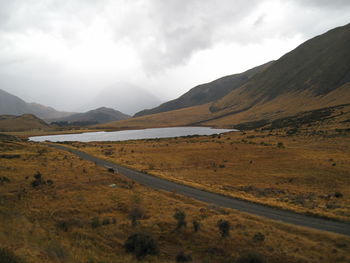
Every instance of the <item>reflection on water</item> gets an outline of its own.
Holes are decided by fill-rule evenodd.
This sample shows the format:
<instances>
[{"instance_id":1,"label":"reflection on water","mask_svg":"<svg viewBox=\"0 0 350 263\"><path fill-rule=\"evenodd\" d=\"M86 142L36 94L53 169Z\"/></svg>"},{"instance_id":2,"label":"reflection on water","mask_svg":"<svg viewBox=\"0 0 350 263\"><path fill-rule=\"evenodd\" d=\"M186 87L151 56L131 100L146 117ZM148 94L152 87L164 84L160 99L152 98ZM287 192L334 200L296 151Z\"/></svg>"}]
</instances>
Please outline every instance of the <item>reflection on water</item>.
<instances>
[{"instance_id":1,"label":"reflection on water","mask_svg":"<svg viewBox=\"0 0 350 263\"><path fill-rule=\"evenodd\" d=\"M59 142L66 141L79 141L83 142L98 141L122 141L136 139L163 138L184 136L195 135L209 135L223 133L231 131L237 131L232 129L216 129L205 127L173 127L171 128L158 128L135 130L129 130L110 132L92 132L77 134L52 135L48 136L37 136L28 138L32 141L40 142L45 141Z\"/></svg>"}]
</instances>

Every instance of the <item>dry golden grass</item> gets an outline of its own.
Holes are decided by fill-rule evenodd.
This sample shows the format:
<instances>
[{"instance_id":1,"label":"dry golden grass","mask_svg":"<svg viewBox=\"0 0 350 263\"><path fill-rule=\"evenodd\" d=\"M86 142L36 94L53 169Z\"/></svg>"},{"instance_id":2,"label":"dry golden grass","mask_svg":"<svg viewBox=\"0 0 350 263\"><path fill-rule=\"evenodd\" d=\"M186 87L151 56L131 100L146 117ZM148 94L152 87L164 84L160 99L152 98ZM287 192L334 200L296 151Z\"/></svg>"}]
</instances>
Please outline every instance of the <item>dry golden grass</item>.
<instances>
[{"instance_id":1,"label":"dry golden grass","mask_svg":"<svg viewBox=\"0 0 350 263\"><path fill-rule=\"evenodd\" d=\"M212 136L193 138L180 138L109 143L75 143L72 145L96 156L164 178L203 189L290 210L343 220L350 221L350 139L349 132L343 134L335 131L334 124L328 125L323 122L321 126L315 125L301 129L301 135L287 136L285 130L270 131L234 132L217 137ZM323 129L327 134L315 135L319 127ZM349 127L347 123L341 124L337 123L335 127L344 128ZM344 115L341 120L346 119Z\"/></svg>"},{"instance_id":2,"label":"dry golden grass","mask_svg":"<svg viewBox=\"0 0 350 263\"><path fill-rule=\"evenodd\" d=\"M134 183L117 174L112 174L69 153L52 149L42 144L23 142L0 142L0 155L15 156L11 159L1 157L0 177L7 177L11 181L0 183L0 239L1 247L6 247L28 262L38 263L45 262L136 262L133 256L126 253L122 246L127 237L133 232L142 230L152 233L158 241L161 255L147 257L144 262L173 262L177 253L181 250L191 254L195 262L232 262L241 253L248 250L257 251L266 256L272 262L348 262L350 258L348 251L350 244L350 238L287 225L240 213L234 210L220 208L204 204L176 194L153 190ZM172 147L189 149L195 144L184 139L155 142L146 142L142 145L130 143L109 146L104 144L103 150L124 147L122 159L129 155L138 158L145 155L139 151L153 148L158 151ZM186 212L188 225L184 231L173 232L176 222L172 217L176 208ZM132 228L128 215L131 209L138 205L144 209L145 215L136 229ZM230 237L223 239L219 237L216 222L220 219L228 219L233 227ZM207 147L213 148L213 155L217 154L217 149L232 147L225 144L231 141L225 137L214 141L225 141L225 143L205 142L196 143L196 149L201 143L204 150ZM39 170L45 180L53 180L53 185L43 185L36 188L32 188L33 175ZM94 217L116 219L115 223L92 228L91 221ZM201 220L202 230L194 234L190 223L194 219ZM257 231L266 236L264 242L252 241ZM238 143L232 146L244 149L250 145ZM184 159L180 155L174 155L174 159L182 163ZM112 183L117 184L116 188L108 187ZM186 160L189 166L193 165L191 160ZM154 155L151 151L150 158Z\"/></svg>"},{"instance_id":3,"label":"dry golden grass","mask_svg":"<svg viewBox=\"0 0 350 263\"><path fill-rule=\"evenodd\" d=\"M215 102L197 106L134 118L94 126L94 128L105 129L134 129L159 127L182 126L191 125L199 122L203 125L214 127L231 127L240 123L254 121L264 119L272 120L298 114L302 112L349 103L350 99L350 84L346 83L341 87L330 93L324 96L315 97L312 93L307 91L290 93L279 96L273 100L267 101L262 100L258 103L255 102L257 96L244 92L244 86L233 91L223 98ZM221 110L213 113L209 110L212 105ZM345 108L348 112L350 107ZM236 112L233 114L229 113Z\"/></svg>"},{"instance_id":4,"label":"dry golden grass","mask_svg":"<svg viewBox=\"0 0 350 263\"><path fill-rule=\"evenodd\" d=\"M25 114L20 116L6 115L0 115L0 130L1 132L14 131L27 131L25 130L38 131L47 130L51 128L51 127L42 120L31 114Z\"/></svg>"}]
</instances>

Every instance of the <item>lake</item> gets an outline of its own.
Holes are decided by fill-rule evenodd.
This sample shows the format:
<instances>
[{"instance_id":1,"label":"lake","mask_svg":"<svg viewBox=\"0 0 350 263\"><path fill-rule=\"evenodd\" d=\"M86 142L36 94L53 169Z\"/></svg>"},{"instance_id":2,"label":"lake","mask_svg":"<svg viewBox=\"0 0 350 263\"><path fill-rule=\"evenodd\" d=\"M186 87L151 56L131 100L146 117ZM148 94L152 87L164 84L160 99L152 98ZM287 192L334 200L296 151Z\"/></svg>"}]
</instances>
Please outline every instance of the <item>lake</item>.
<instances>
[{"instance_id":1,"label":"lake","mask_svg":"<svg viewBox=\"0 0 350 263\"><path fill-rule=\"evenodd\" d=\"M86 142L97 141L120 141L140 139L165 138L178 137L182 136L197 135L206 135L219 134L232 131L238 131L233 129L217 129L206 127L172 127L170 128L157 128L134 130L128 130L109 132L90 132L78 134L51 135L47 136L40 136L30 137L28 140L38 142L49 141L53 142L74 141Z\"/></svg>"}]
</instances>

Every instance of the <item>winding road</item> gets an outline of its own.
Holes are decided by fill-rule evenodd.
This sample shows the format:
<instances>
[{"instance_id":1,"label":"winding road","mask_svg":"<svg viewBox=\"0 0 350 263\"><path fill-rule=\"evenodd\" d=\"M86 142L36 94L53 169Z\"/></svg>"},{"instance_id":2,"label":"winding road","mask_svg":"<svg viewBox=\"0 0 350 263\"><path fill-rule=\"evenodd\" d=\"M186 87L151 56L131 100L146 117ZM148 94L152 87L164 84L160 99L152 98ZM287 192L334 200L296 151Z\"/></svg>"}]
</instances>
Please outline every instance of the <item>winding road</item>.
<instances>
[{"instance_id":1,"label":"winding road","mask_svg":"<svg viewBox=\"0 0 350 263\"><path fill-rule=\"evenodd\" d=\"M213 193L173 182L128 168L98 158L84 152L66 147L62 145L52 144L48 144L50 147L71 152L83 159L94 162L98 165L108 168L112 168L119 173L143 185L156 189L174 192L196 199L203 202L217 205L223 207L234 209L248 213L291 224L313 228L319 230L331 232L350 236L350 224L348 223L341 222L294 213L295 212L286 211L242 200Z\"/></svg>"}]
</instances>

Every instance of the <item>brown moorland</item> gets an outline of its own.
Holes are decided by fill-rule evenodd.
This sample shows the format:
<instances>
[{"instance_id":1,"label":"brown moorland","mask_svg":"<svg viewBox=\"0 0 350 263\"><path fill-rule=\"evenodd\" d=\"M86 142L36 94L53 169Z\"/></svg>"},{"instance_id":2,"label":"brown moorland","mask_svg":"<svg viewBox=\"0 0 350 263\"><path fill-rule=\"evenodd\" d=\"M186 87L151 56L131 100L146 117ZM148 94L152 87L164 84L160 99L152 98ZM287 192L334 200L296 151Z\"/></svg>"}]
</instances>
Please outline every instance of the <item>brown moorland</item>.
<instances>
[{"instance_id":1,"label":"brown moorland","mask_svg":"<svg viewBox=\"0 0 350 263\"><path fill-rule=\"evenodd\" d=\"M233 132L218 136L191 136L183 138L176 138L135 141L117 142L72 143L71 145L94 155L116 163L184 184L231 196L299 212L312 214L346 221L350 221L350 162L350 138L349 133L350 105L340 107L328 108L321 111L314 111L273 122L254 130L243 132ZM242 128L259 124L259 122L242 124Z\"/></svg>"},{"instance_id":2,"label":"brown moorland","mask_svg":"<svg viewBox=\"0 0 350 263\"><path fill-rule=\"evenodd\" d=\"M10 251L26 262L97 262L137 262L134 256L125 252L123 245L128 236L136 232L148 232L158 241L159 255L145 257L143 262L175 262L175 258L182 250L186 255L190 254L194 262L234 262L239 255L251 250L268 257L268 262L348 262L350 258L348 251L350 244L349 237L311 230L275 222L231 210L208 205L173 193L152 190L137 184L120 175L111 173L69 153L52 149L41 143L21 142L10 136L3 136L0 145L1 158L0 173L0 232L1 252ZM145 147L159 151L168 143L171 148L177 145L188 148L193 144L186 139L174 139L173 141L145 142L144 146L129 142L121 146L132 156L131 144L135 153ZM187 227L175 231L177 223L173 216L177 208L186 214ZM227 220L231 226L230 236L221 238L216 223L221 219ZM215 149L227 145L216 141L229 141L226 136L221 138L213 138L215 142L199 142ZM132 226L130 218L136 208L142 210L136 225ZM191 226L194 219L200 222L201 228L196 234ZM233 143L233 147L244 148L250 144ZM104 151L114 149L105 143Z\"/></svg>"}]
</instances>

